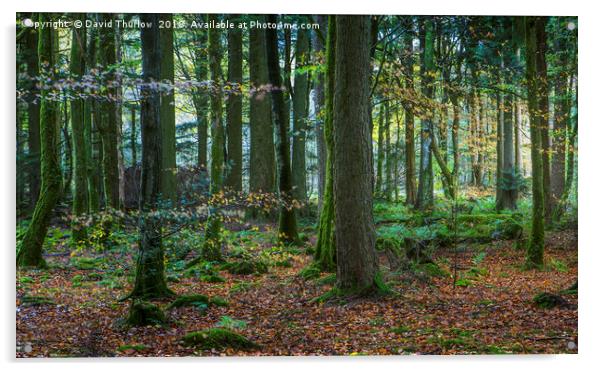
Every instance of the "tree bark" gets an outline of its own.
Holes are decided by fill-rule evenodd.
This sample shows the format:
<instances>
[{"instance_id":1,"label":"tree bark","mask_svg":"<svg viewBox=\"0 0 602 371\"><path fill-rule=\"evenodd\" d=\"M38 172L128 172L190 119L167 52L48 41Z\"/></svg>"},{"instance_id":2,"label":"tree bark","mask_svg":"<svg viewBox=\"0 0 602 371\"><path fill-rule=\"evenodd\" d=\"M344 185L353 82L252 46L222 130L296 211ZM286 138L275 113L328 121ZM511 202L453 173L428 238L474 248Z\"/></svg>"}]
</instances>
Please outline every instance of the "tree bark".
<instances>
[{"instance_id":1,"label":"tree bark","mask_svg":"<svg viewBox=\"0 0 602 371\"><path fill-rule=\"evenodd\" d=\"M270 101L267 90L268 78L266 50L265 30L254 28L249 31L249 69L251 89L250 94L250 111L249 115L250 121L250 164L249 187L250 192L274 192L276 184L276 161L274 147L274 129L272 121Z\"/></svg>"},{"instance_id":2,"label":"tree bark","mask_svg":"<svg viewBox=\"0 0 602 371\"><path fill-rule=\"evenodd\" d=\"M305 202L307 197L306 180L306 150L305 146L308 127L307 121L308 113L308 96L309 92L308 73L301 70L309 63L310 51L310 44L309 35L307 30L299 30L297 34L295 57L294 88L293 99L293 125L292 158L293 195L298 201Z\"/></svg>"},{"instance_id":3,"label":"tree bark","mask_svg":"<svg viewBox=\"0 0 602 371\"><path fill-rule=\"evenodd\" d=\"M142 140L142 163L140 201L139 205L141 213L139 228L140 232L140 245L136 268L136 276L133 290L129 296L133 298L159 298L172 296L173 292L168 288L165 280L164 253L162 244L161 223L160 218L151 212L160 207L160 200L162 169L162 151L160 101L160 91L148 85L143 85L140 90L141 98L140 116ZM159 79L161 75L162 46L160 40L159 22L160 14L140 14L141 21L151 23L153 27L141 29L142 59L142 67L144 83L148 84Z\"/></svg>"},{"instance_id":4,"label":"tree bark","mask_svg":"<svg viewBox=\"0 0 602 371\"><path fill-rule=\"evenodd\" d=\"M376 282L378 267L375 246L375 231L372 213L373 203L372 199L371 136L369 112L370 61L369 47L370 39L370 18L366 16L337 16L336 37L334 112L333 120L334 134L334 174L333 189L335 213L335 232L337 259L337 289L346 294L363 295L372 294L377 288Z\"/></svg>"},{"instance_id":5,"label":"tree bark","mask_svg":"<svg viewBox=\"0 0 602 371\"><path fill-rule=\"evenodd\" d=\"M84 109L84 98L76 98L71 101L71 124L73 137L75 166L74 173L75 185L72 208L73 214L76 218L88 212L88 181L87 146L85 134ZM81 78L85 71L86 39L86 28L72 28L70 73L77 78ZM72 240L76 245L81 243L86 240L86 231L84 226L76 220L72 225ZM73 16L81 21L85 21L83 13L78 13Z\"/></svg>"},{"instance_id":6,"label":"tree bark","mask_svg":"<svg viewBox=\"0 0 602 371\"><path fill-rule=\"evenodd\" d=\"M46 265L42 255L43 242L46 236L53 209L61 196L62 184L62 176L60 167L59 148L59 103L49 98L49 90L41 90L40 122L41 152L41 191L34 210L31 222L18 248L17 259L17 266L26 267L42 267ZM57 36L56 31L50 27L44 27L39 30L38 46L39 68L47 74L53 80L56 73L56 57L53 51L53 45ZM50 20L53 15L46 13L41 13L38 20L42 23Z\"/></svg>"},{"instance_id":7,"label":"tree bark","mask_svg":"<svg viewBox=\"0 0 602 371\"><path fill-rule=\"evenodd\" d=\"M544 196L543 177L542 140L541 129L546 116L541 112L542 95L548 94L545 82L545 71L540 64L541 56L545 51L542 44L545 43L545 21L540 17L525 17L526 39L526 54L527 66L526 75L528 90L528 100L530 120L531 151L532 165L532 192L533 196L532 209L532 216L531 239L527 249L527 267L539 267L543 266L544 246Z\"/></svg>"},{"instance_id":8,"label":"tree bark","mask_svg":"<svg viewBox=\"0 0 602 371\"><path fill-rule=\"evenodd\" d=\"M223 121L223 100L222 96L223 80L221 66L222 53L221 34L221 29L211 28L208 35L209 43L209 66L212 83L210 103L211 107L210 119L211 125L211 136L212 140L211 149L210 176L210 194L215 195L222 191L224 176L225 133ZM202 250L202 255L205 260L210 261L223 261L222 252L223 239L222 232L223 225L221 216L214 206L210 206L208 219L206 223L206 232ZM209 21L219 22L217 15L209 15Z\"/></svg>"},{"instance_id":9,"label":"tree bark","mask_svg":"<svg viewBox=\"0 0 602 371\"><path fill-rule=\"evenodd\" d=\"M243 39L242 30L237 28L228 30L228 82L232 87L226 101L227 121L227 174L225 180L225 186L235 191L242 191L242 105L243 105L241 88L243 79L243 52L242 47Z\"/></svg>"},{"instance_id":10,"label":"tree bark","mask_svg":"<svg viewBox=\"0 0 602 371\"><path fill-rule=\"evenodd\" d=\"M174 91L171 89L161 92L160 99L160 119L161 129L162 151L161 167L162 171L161 180L161 197L164 202L168 202L172 207L176 206L178 201L177 196L177 184L176 145L176 125L175 108ZM172 27L160 28L159 34L161 49L161 64L160 76L159 80L173 85L174 81L174 57L173 42L174 32ZM173 21L173 16L170 14L160 14L160 20L167 23Z\"/></svg>"},{"instance_id":11,"label":"tree bark","mask_svg":"<svg viewBox=\"0 0 602 371\"><path fill-rule=\"evenodd\" d=\"M290 154L288 134L289 121L286 108L283 91L285 88L282 84L280 73L278 50L277 30L269 28L266 32L266 46L269 80L271 87L272 113L276 128L278 132L277 139L277 154L280 197L281 201L279 221L279 240L284 243L293 243L298 241L298 237L295 210L292 206L293 188L290 160ZM276 15L267 15L267 21L271 23L277 23L278 20Z\"/></svg>"}]
</instances>

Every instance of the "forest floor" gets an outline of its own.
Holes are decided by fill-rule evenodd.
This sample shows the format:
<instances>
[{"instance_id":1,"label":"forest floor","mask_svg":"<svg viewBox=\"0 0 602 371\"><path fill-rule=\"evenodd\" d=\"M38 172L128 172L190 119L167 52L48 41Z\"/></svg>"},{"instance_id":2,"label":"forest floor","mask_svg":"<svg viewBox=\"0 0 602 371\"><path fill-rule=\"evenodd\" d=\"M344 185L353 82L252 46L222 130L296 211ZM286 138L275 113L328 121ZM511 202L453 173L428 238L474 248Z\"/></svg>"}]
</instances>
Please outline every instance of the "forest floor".
<instances>
[{"instance_id":1,"label":"forest floor","mask_svg":"<svg viewBox=\"0 0 602 371\"><path fill-rule=\"evenodd\" d=\"M333 275L323 274L321 279L305 280L298 273L313 260L304 248L287 249L285 263L274 264L266 274L240 275L218 272L225 282L210 282L178 264L168 265L169 287L178 294L201 294L226 299L228 306L184 307L166 310L169 322L166 326L127 328L120 324L128 312L128 301L119 301L132 287L136 249L114 249L104 252L84 252L70 253L63 238L55 238L53 251L45 257L50 267L45 270L18 271L16 310L17 357L273 355L344 355L576 353L578 341L577 326L577 293L563 294L564 305L547 310L533 305L533 297L540 292L560 293L577 280L577 232L570 230L548 232L546 238L546 267L540 270L523 270L524 251L515 248L513 241L495 241L483 244L470 244L458 253L441 247L432 256L444 274L422 275L412 271L403 273L389 272L382 253L384 277L395 294L384 297L338 302L316 303L311 300L326 292L332 285ZM230 349L204 351L185 346L181 340L186 333L217 326L230 327L262 346L258 350L242 351ZM259 237L273 232L273 226L266 225L231 234L242 246L253 245L255 250L283 256L283 252L272 247ZM454 260L461 269L454 284L452 264ZM315 239L314 233L307 228L308 247ZM25 297L44 298L33 306ZM156 302L165 308L167 300Z\"/></svg>"}]
</instances>

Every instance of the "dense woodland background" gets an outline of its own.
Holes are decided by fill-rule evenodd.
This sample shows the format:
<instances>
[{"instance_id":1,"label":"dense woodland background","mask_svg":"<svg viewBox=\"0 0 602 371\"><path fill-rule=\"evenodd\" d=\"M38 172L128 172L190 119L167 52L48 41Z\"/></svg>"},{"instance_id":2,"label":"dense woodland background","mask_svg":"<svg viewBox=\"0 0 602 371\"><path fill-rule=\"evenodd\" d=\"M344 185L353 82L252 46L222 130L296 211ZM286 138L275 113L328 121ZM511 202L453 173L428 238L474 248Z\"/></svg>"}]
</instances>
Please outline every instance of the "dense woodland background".
<instances>
[{"instance_id":1,"label":"dense woodland background","mask_svg":"<svg viewBox=\"0 0 602 371\"><path fill-rule=\"evenodd\" d=\"M577 352L577 18L567 17L203 15L199 14L72 14L21 13L17 19L82 21L82 28L17 27L17 257L17 330L17 356L70 356L228 354L340 354ZM116 21L149 23L152 27L116 27ZM277 24L282 27L238 27L251 22Z\"/></svg>"}]
</instances>

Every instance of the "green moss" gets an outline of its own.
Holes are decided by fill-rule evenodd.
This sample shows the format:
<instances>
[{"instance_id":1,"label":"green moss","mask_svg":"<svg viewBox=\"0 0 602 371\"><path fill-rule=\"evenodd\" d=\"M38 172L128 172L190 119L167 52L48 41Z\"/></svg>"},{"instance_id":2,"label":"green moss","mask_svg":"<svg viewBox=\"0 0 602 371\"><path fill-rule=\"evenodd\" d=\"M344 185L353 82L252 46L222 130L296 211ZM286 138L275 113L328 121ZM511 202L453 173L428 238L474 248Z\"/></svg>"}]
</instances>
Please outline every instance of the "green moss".
<instances>
[{"instance_id":1,"label":"green moss","mask_svg":"<svg viewBox=\"0 0 602 371\"><path fill-rule=\"evenodd\" d=\"M225 307L229 305L228 300L227 302L224 298L216 296L209 299L209 303L210 305L214 305L220 307Z\"/></svg>"},{"instance_id":2,"label":"green moss","mask_svg":"<svg viewBox=\"0 0 602 371\"><path fill-rule=\"evenodd\" d=\"M134 300L131 304L128 317L126 323L131 326L163 325L166 321L166 317L162 311L159 307L149 302L140 300Z\"/></svg>"},{"instance_id":3,"label":"green moss","mask_svg":"<svg viewBox=\"0 0 602 371\"><path fill-rule=\"evenodd\" d=\"M205 282L212 283L222 283L226 281L224 278L216 274L211 274L209 275L201 275L200 280Z\"/></svg>"},{"instance_id":4,"label":"green moss","mask_svg":"<svg viewBox=\"0 0 602 371\"><path fill-rule=\"evenodd\" d=\"M209 299L206 295L198 294L191 295L185 295L177 297L173 302L168 305L167 309L184 307L185 306L194 306L198 308L201 307L207 308L209 304Z\"/></svg>"},{"instance_id":5,"label":"green moss","mask_svg":"<svg viewBox=\"0 0 602 371\"><path fill-rule=\"evenodd\" d=\"M182 339L186 346L191 346L205 350L230 348L240 350L250 350L259 348L259 345L249 340L244 336L230 330L219 328L214 328L206 330L188 333Z\"/></svg>"},{"instance_id":6,"label":"green moss","mask_svg":"<svg viewBox=\"0 0 602 371\"><path fill-rule=\"evenodd\" d=\"M545 292L543 292L538 294L533 298L533 302L537 307L541 308L548 309L560 306L567 306L567 301L561 297L561 296Z\"/></svg>"},{"instance_id":7,"label":"green moss","mask_svg":"<svg viewBox=\"0 0 602 371\"><path fill-rule=\"evenodd\" d=\"M21 305L24 306L34 306L53 305L55 304L53 300L51 298L42 296L32 296L26 295L21 298Z\"/></svg>"},{"instance_id":8,"label":"green moss","mask_svg":"<svg viewBox=\"0 0 602 371\"><path fill-rule=\"evenodd\" d=\"M305 267L300 271L298 275L304 279L306 280L310 280L314 279L319 278L321 273L321 269L316 265L315 264L311 264L311 265Z\"/></svg>"},{"instance_id":9,"label":"green moss","mask_svg":"<svg viewBox=\"0 0 602 371\"><path fill-rule=\"evenodd\" d=\"M123 345L118 347L117 350L119 352L123 352L131 349L137 351L142 351L149 348L147 346L143 344L126 344L128 345Z\"/></svg>"},{"instance_id":10,"label":"green moss","mask_svg":"<svg viewBox=\"0 0 602 371\"><path fill-rule=\"evenodd\" d=\"M256 260L245 260L243 261L238 261L225 263L222 268L233 274L244 275L248 275L257 273L260 274L268 272L268 266L264 262Z\"/></svg>"}]
</instances>

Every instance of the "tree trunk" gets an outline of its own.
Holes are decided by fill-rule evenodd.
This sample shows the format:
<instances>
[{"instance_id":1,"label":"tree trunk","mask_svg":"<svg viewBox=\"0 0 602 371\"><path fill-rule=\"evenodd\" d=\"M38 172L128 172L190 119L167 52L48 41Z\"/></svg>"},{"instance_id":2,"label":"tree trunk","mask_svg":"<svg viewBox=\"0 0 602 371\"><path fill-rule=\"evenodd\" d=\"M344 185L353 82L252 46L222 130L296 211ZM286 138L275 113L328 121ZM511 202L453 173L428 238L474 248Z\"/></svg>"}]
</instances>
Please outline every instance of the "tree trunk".
<instances>
[{"instance_id":1,"label":"tree trunk","mask_svg":"<svg viewBox=\"0 0 602 371\"><path fill-rule=\"evenodd\" d=\"M276 184L276 161L274 147L274 130L272 121L270 101L267 90L268 78L266 55L265 31L254 27L249 32L249 69L251 90L250 97L250 157L249 192L274 192Z\"/></svg>"},{"instance_id":2,"label":"tree trunk","mask_svg":"<svg viewBox=\"0 0 602 371\"><path fill-rule=\"evenodd\" d=\"M554 140L552 151L551 176L551 183L550 187L553 216L556 221L561 217L563 208L561 204L561 199L565 187L566 165L567 124L570 113L570 92L568 88L568 69L569 61L567 47L567 41L565 35L559 35L556 39L555 52L558 56L558 66L559 70L555 78L554 124L553 136ZM557 22L560 23L560 17Z\"/></svg>"},{"instance_id":3,"label":"tree trunk","mask_svg":"<svg viewBox=\"0 0 602 371\"><path fill-rule=\"evenodd\" d=\"M279 187L281 201L279 221L279 240L284 243L292 243L298 241L297 227L295 211L291 204L293 187L290 163L290 154L288 134L289 122L283 92L285 88L282 84L280 73L278 50L277 30L269 28L266 32L266 45L269 81L271 88L272 112L275 125L278 131L277 140L277 155L278 165ZM278 20L276 15L267 15L267 21L271 23L277 23Z\"/></svg>"},{"instance_id":4,"label":"tree trunk","mask_svg":"<svg viewBox=\"0 0 602 371\"><path fill-rule=\"evenodd\" d=\"M207 113L208 105L208 89L202 87L197 89L196 94L193 94L193 104L195 109L197 122L197 138L198 142L197 151L197 165L203 169L207 169L207 159L208 127ZM197 81L200 82L206 81L208 77L207 32L195 33L196 39L195 41L197 46L194 50L194 74ZM202 21L207 21L206 15L202 15Z\"/></svg>"},{"instance_id":5,"label":"tree trunk","mask_svg":"<svg viewBox=\"0 0 602 371\"><path fill-rule=\"evenodd\" d=\"M73 136L74 150L73 156L75 160L75 187L73 197L73 215L76 217L88 212L88 181L87 146L85 134L84 111L84 98L76 98L71 101L71 124ZM71 74L77 78L81 78L85 71L86 39L86 28L72 28L71 60L70 70ZM86 229L77 219L72 225L72 241L77 245L86 240ZM85 14L78 13L73 16L83 22Z\"/></svg>"},{"instance_id":6,"label":"tree trunk","mask_svg":"<svg viewBox=\"0 0 602 371\"><path fill-rule=\"evenodd\" d=\"M40 121L41 151L41 192L36 204L30 224L18 248L17 259L17 266L26 267L45 267L45 262L42 256L42 249L53 210L61 195L62 185L62 176L60 167L59 148L59 103L50 99L48 90L42 90L41 94ZM40 69L48 69L47 74L54 79L56 70L56 58L53 52L53 45L57 36L56 31L49 26L39 29L38 52ZM51 20L52 15L47 13L41 13L38 20L42 23Z\"/></svg>"},{"instance_id":7,"label":"tree trunk","mask_svg":"<svg viewBox=\"0 0 602 371\"><path fill-rule=\"evenodd\" d=\"M208 35L209 43L209 66L212 83L210 103L211 107L210 122L211 120L211 136L212 140L211 149L210 178L210 194L215 195L222 191L224 176L224 172L225 132L223 122L222 92L223 86L223 82L221 66L222 53L221 36L221 29L211 28ZM222 261L222 247L223 243L222 230L222 218L214 206L210 206L208 219L206 225L206 232L202 250L202 255L205 260L210 261ZM209 21L219 22L217 15L209 15Z\"/></svg>"},{"instance_id":8,"label":"tree trunk","mask_svg":"<svg viewBox=\"0 0 602 371\"><path fill-rule=\"evenodd\" d=\"M411 106L406 107L405 118L405 179L406 201L406 205L415 205L416 201L416 187L415 164L415 151L414 114ZM405 79L405 89L411 92L414 88L413 73L414 64L413 47L413 32L407 32L405 39L405 57L404 66L406 78ZM413 23L411 17L408 17L408 23L406 26L410 31L413 27Z\"/></svg>"},{"instance_id":9,"label":"tree trunk","mask_svg":"<svg viewBox=\"0 0 602 371\"><path fill-rule=\"evenodd\" d=\"M531 239L527 251L527 267L539 267L543 266L544 244L544 205L543 172L541 129L546 116L541 111L542 95L548 94L545 84L545 72L540 63L541 55L546 53L542 46L545 42L545 18L539 17L525 17L526 37L526 54L527 66L526 75L528 90L528 100L530 120L531 151L532 165L532 194L533 192Z\"/></svg>"},{"instance_id":10,"label":"tree trunk","mask_svg":"<svg viewBox=\"0 0 602 371\"><path fill-rule=\"evenodd\" d=\"M141 107L140 116L142 140L142 163L140 201L140 208L141 214L139 227L140 233L140 246L136 269L136 275L134 287L130 297L159 298L172 296L173 292L167 287L164 269L164 252L162 244L161 223L160 218L152 213L160 206L161 179L162 173L162 151L160 103L160 92L156 89L144 84L140 89L141 99ZM159 80L161 73L162 46L160 40L159 22L160 14L140 14L141 21L152 23L153 27L141 29L142 59L143 80L147 83Z\"/></svg>"},{"instance_id":11,"label":"tree trunk","mask_svg":"<svg viewBox=\"0 0 602 371\"><path fill-rule=\"evenodd\" d=\"M431 133L433 130L433 112L430 111L426 113L421 125L421 147L419 177L418 193L415 207L420 210L426 210L431 209L434 205L434 189L432 159L432 137ZM429 18L424 21L424 42L423 54L423 92L426 97L432 99L434 92L434 79L433 74L434 68L433 49L434 45L433 24Z\"/></svg>"},{"instance_id":12,"label":"tree trunk","mask_svg":"<svg viewBox=\"0 0 602 371\"><path fill-rule=\"evenodd\" d=\"M243 52L242 47L243 39L242 30L237 28L228 30L228 82L232 87L226 101L227 119L227 175L225 181L225 186L235 191L242 191L242 93L241 89L243 78Z\"/></svg>"},{"instance_id":13,"label":"tree trunk","mask_svg":"<svg viewBox=\"0 0 602 371\"><path fill-rule=\"evenodd\" d=\"M328 34L326 44L326 61L324 121L324 136L326 148L326 174L324 194L319 222L315 256L315 263L322 271L334 271L336 268L336 255L334 225L335 217L334 213L333 176L334 151L333 134L333 127L335 76L335 55L336 33L336 16L328 16Z\"/></svg>"},{"instance_id":14,"label":"tree trunk","mask_svg":"<svg viewBox=\"0 0 602 371\"><path fill-rule=\"evenodd\" d=\"M175 108L174 91L170 89L167 91L162 91L160 98L160 117L162 148L161 169L162 169L161 182L161 197L164 202L169 202L172 207L177 206L177 179L176 150L176 129ZM173 39L174 35L172 26L160 29L159 35L161 47L161 61L160 80L173 85L174 81L174 60ZM174 17L170 14L160 14L160 20L164 22L171 22Z\"/></svg>"},{"instance_id":15,"label":"tree trunk","mask_svg":"<svg viewBox=\"0 0 602 371\"><path fill-rule=\"evenodd\" d=\"M327 151L324 130L324 106L325 102L324 89L325 80L323 72L318 72L316 81L314 87L314 97L315 127L316 143L318 163L318 210L321 211L324 199L326 178L326 173ZM317 55L320 56L324 53L324 42L323 37L326 37L327 29L327 16L317 15L316 20L319 25L321 34L314 32L312 41ZM321 63L318 59L315 63Z\"/></svg>"},{"instance_id":16,"label":"tree trunk","mask_svg":"<svg viewBox=\"0 0 602 371\"><path fill-rule=\"evenodd\" d=\"M371 294L377 289L378 264L375 247L375 231L372 213L372 207L371 158L370 101L369 97L370 75L370 56L369 52L370 32L370 18L366 16L337 16L336 37L334 112L333 120L334 136L334 174L333 189L335 213L335 225L337 260L337 289L344 294L364 295Z\"/></svg>"},{"instance_id":17,"label":"tree trunk","mask_svg":"<svg viewBox=\"0 0 602 371\"><path fill-rule=\"evenodd\" d=\"M307 125L309 84L308 83L308 72L300 70L309 64L310 52L310 43L308 31L304 30L299 30L297 34L295 57L294 90L293 99L293 130L292 153L293 196L301 202L305 202L307 197L306 182L306 172L305 149L308 124Z\"/></svg>"},{"instance_id":18,"label":"tree trunk","mask_svg":"<svg viewBox=\"0 0 602 371\"><path fill-rule=\"evenodd\" d=\"M35 82L39 75L38 46L38 33L33 28L28 31L26 40L27 50L26 59L28 76L31 80L28 90L31 94L31 98L28 102L28 141L29 203L33 209L39 196L40 190L40 104L34 100L39 92Z\"/></svg>"},{"instance_id":19,"label":"tree trunk","mask_svg":"<svg viewBox=\"0 0 602 371\"><path fill-rule=\"evenodd\" d=\"M117 87L108 87L107 94L99 107L101 119L98 126L102 141L103 180L106 205L111 208L119 209L119 181L118 152L118 132L117 105L115 100L117 96ZM102 66L103 70L108 81L113 81L116 75L106 69L116 63L115 33L113 29L108 28L99 33L99 62ZM113 20L114 15L105 13L101 15L103 21L108 22Z\"/></svg>"}]
</instances>

